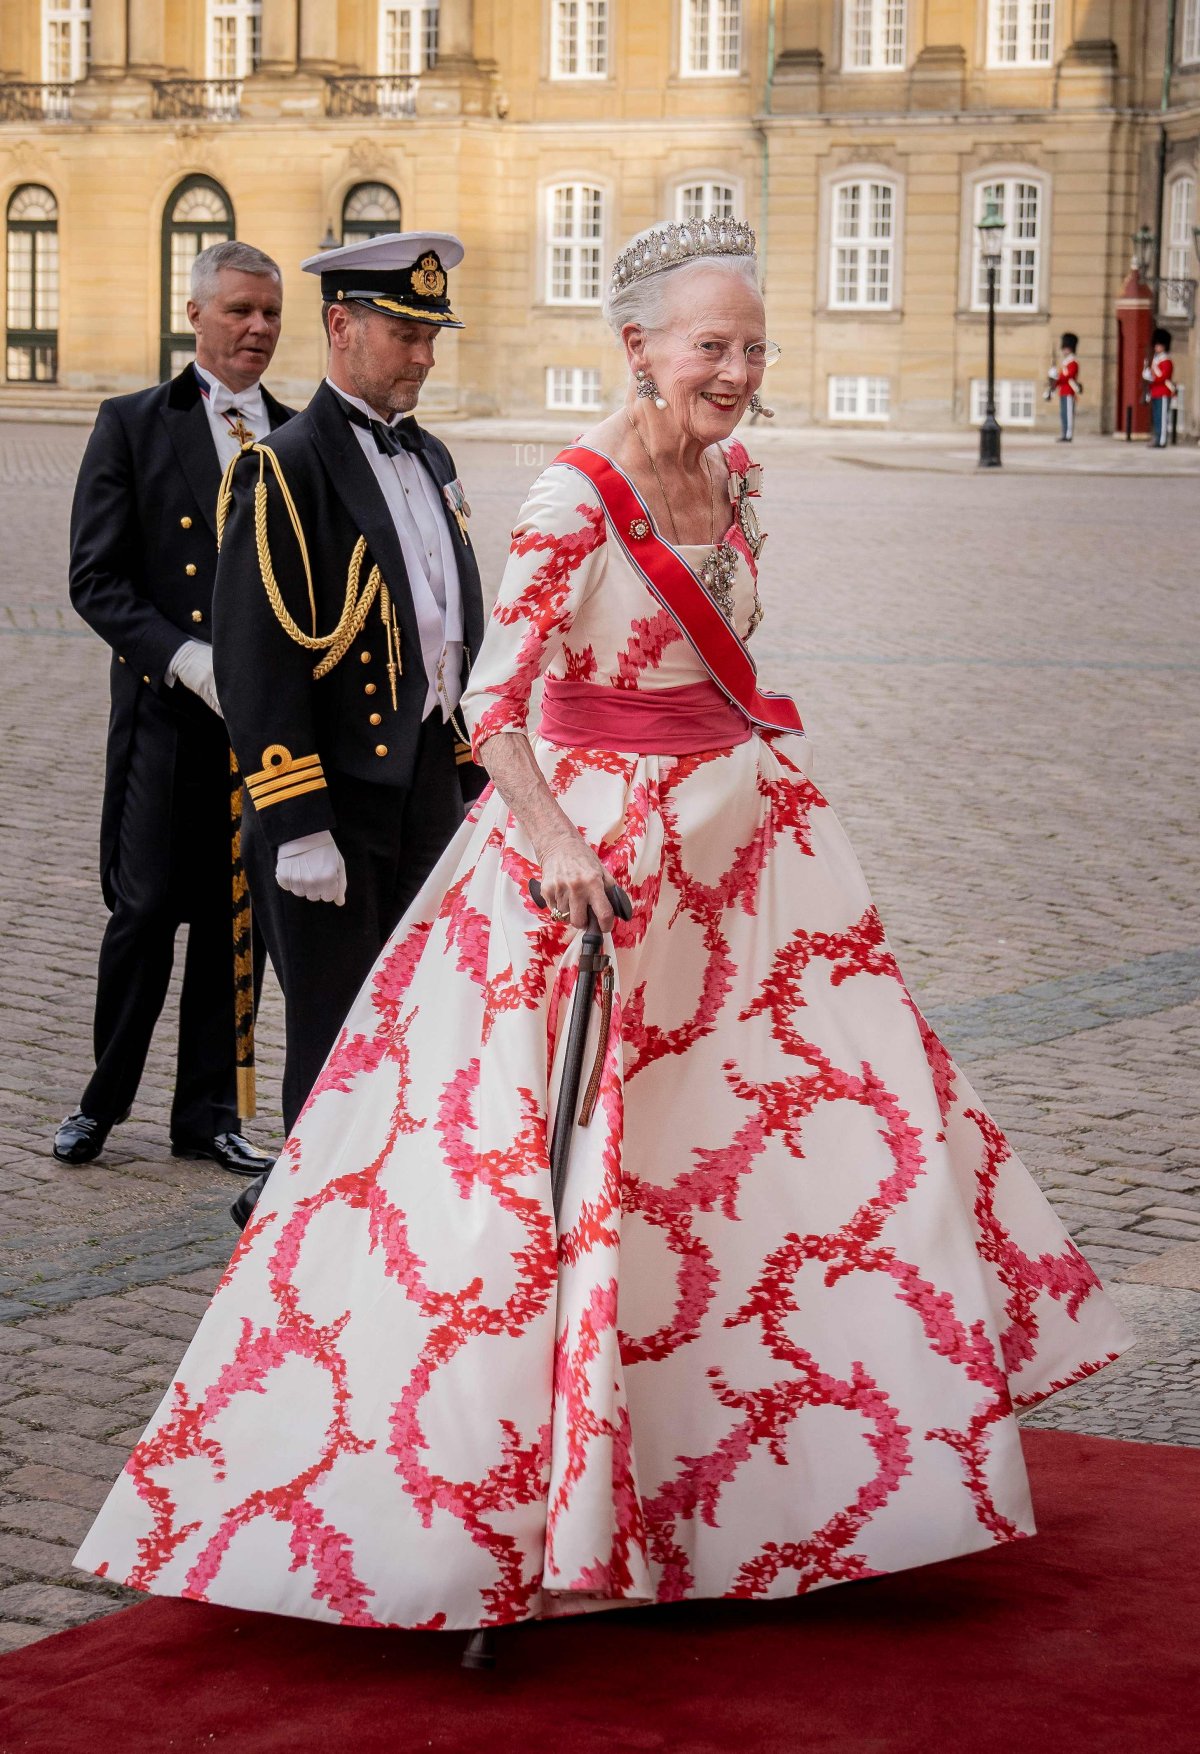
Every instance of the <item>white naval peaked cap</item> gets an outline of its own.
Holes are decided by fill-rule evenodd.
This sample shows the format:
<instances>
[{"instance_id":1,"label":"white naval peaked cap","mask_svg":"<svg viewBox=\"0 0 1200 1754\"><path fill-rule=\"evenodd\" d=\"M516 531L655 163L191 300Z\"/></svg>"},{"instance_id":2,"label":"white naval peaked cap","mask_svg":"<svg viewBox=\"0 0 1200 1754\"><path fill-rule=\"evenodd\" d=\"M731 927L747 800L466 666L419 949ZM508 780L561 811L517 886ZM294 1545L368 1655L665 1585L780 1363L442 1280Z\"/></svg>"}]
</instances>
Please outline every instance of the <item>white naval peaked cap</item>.
<instances>
[{"instance_id":1,"label":"white naval peaked cap","mask_svg":"<svg viewBox=\"0 0 1200 1754\"><path fill-rule=\"evenodd\" d=\"M462 262L465 249L457 235L438 232L387 233L311 256L301 263L302 271L320 276L323 299L339 302L359 301L388 314L441 327L463 328L449 304L447 271Z\"/></svg>"}]
</instances>

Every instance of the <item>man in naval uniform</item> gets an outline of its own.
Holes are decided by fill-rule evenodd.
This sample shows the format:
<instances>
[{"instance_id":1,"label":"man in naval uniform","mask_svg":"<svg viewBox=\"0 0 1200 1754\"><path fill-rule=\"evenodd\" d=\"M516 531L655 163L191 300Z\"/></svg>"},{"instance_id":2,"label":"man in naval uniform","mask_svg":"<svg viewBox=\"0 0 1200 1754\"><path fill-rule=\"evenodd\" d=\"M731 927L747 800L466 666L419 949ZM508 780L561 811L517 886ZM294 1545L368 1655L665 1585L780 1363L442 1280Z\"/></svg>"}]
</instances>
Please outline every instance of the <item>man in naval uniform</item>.
<instances>
[{"instance_id":1,"label":"man in naval uniform","mask_svg":"<svg viewBox=\"0 0 1200 1754\"><path fill-rule=\"evenodd\" d=\"M284 1120L291 1130L361 984L486 778L472 762L455 710L484 627L479 573L467 532L468 507L448 449L413 418L442 329L463 327L451 308L447 275L465 254L457 237L431 233L385 235L308 259L302 267L321 276L323 320L329 343L328 375L304 412L266 446L245 453L232 474L232 507L222 540L215 605L214 656L218 692L248 791L242 847L254 905L286 1002ZM232 1210L236 1222L246 1223L265 1178L246 1187ZM255 514L265 489L265 541Z\"/></svg>"},{"instance_id":2,"label":"man in naval uniform","mask_svg":"<svg viewBox=\"0 0 1200 1754\"><path fill-rule=\"evenodd\" d=\"M71 522L70 593L75 608L112 648L111 703L101 835L101 881L110 914L100 950L94 1025L95 1070L77 1108L57 1129L53 1155L70 1164L93 1160L132 1105L168 987L178 926L190 925L181 996L171 1138L174 1155L212 1159L234 1173L259 1175L272 1161L241 1137L236 1094L230 816L230 752L213 681L210 614L217 559L216 510L221 472L243 443L267 435L291 416L259 383L279 339L281 312L280 270L266 254L240 242L224 242L199 253L193 265L188 315L196 334L196 358L172 382L102 403L79 471Z\"/></svg>"}]
</instances>

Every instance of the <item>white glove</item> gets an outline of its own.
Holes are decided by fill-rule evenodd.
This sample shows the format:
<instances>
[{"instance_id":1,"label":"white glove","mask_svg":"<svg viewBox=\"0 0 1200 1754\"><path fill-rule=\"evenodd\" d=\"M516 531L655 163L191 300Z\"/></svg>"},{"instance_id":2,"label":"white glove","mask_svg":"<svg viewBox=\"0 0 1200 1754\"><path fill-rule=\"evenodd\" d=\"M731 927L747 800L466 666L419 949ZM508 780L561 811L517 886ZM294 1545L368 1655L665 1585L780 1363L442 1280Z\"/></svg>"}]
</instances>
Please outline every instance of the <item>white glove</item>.
<instances>
[{"instance_id":1,"label":"white glove","mask_svg":"<svg viewBox=\"0 0 1200 1754\"><path fill-rule=\"evenodd\" d=\"M277 882L282 889L304 900L331 902L338 906L344 905L346 892L346 871L344 862L331 833L325 830L284 843L278 850L276 873Z\"/></svg>"},{"instance_id":2,"label":"white glove","mask_svg":"<svg viewBox=\"0 0 1200 1754\"><path fill-rule=\"evenodd\" d=\"M215 685L212 647L202 642L188 639L176 652L168 665L167 680L172 684L177 680L194 693L220 717L224 716L220 706Z\"/></svg>"}]
</instances>

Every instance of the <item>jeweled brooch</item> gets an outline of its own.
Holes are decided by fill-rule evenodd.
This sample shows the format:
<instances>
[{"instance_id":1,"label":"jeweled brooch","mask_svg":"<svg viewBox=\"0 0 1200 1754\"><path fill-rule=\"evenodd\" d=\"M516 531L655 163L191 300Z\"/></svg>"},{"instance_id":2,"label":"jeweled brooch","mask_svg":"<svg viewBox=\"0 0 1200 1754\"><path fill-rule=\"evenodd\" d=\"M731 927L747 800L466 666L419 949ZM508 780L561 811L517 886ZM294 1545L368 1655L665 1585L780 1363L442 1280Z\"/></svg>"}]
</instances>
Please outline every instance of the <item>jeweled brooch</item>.
<instances>
[{"instance_id":1,"label":"jeweled brooch","mask_svg":"<svg viewBox=\"0 0 1200 1754\"><path fill-rule=\"evenodd\" d=\"M651 526L648 520L640 516L631 521L629 528L629 534L632 540L643 540L651 534Z\"/></svg>"}]
</instances>

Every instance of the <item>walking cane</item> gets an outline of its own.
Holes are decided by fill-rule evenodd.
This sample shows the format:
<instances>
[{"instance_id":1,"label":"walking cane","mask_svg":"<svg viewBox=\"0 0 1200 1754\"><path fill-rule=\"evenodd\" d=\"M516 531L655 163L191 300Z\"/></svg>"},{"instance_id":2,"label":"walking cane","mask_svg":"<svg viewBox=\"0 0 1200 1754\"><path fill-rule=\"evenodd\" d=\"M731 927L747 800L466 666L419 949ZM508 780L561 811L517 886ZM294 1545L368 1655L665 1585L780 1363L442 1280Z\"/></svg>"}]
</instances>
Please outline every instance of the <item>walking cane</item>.
<instances>
[{"instance_id":1,"label":"walking cane","mask_svg":"<svg viewBox=\"0 0 1200 1754\"><path fill-rule=\"evenodd\" d=\"M551 1187L556 1227L561 1231L561 1211L597 976L601 981L601 1016L595 1060L579 1112L578 1126L589 1125L598 1096L608 1040L612 1006L613 970L594 911L589 908L579 959L569 1029L550 1148ZM463 1668L482 1669L494 1667L496 1657L493 1631L486 1627L471 1634L461 1659ZM634 912L629 895L615 883L605 889L616 917L628 922ZM538 879L533 878L527 887L538 909L547 907Z\"/></svg>"},{"instance_id":2,"label":"walking cane","mask_svg":"<svg viewBox=\"0 0 1200 1754\"><path fill-rule=\"evenodd\" d=\"M239 1118L248 1119L256 1116L254 984L251 909L241 850L241 825L243 805L243 788L237 761L231 748L230 755L231 876L235 1038L236 1093Z\"/></svg>"}]
</instances>

